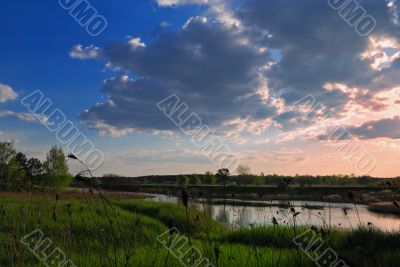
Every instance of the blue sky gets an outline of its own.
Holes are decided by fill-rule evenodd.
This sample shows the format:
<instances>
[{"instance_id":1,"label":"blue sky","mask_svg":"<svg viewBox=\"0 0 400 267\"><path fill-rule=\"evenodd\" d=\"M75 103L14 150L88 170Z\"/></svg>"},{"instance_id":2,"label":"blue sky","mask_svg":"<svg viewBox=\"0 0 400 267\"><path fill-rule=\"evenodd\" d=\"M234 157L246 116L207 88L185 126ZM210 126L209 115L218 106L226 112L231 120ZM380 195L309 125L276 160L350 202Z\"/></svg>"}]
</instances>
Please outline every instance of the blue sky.
<instances>
[{"instance_id":1,"label":"blue sky","mask_svg":"<svg viewBox=\"0 0 400 267\"><path fill-rule=\"evenodd\" d=\"M152 33L156 30L163 21L169 21L172 29L179 26L196 13L198 9L159 9L155 3L150 1L119 1L118 5L110 5L103 1L92 1L98 11L106 17L109 23L105 32L97 37L92 37L63 9L59 5L57 1L48 0L38 3L27 1L1 1L0 6L1 13L0 20L2 29L0 79L2 83L12 85L21 97L35 90L41 90L49 98L72 120L79 124L79 113L86 108L103 100L106 96L99 91L104 79L109 78L111 74L106 72L103 65L88 61L82 62L73 59L68 55L71 48L78 43L103 45L116 40L125 40L128 35L141 36L148 41L154 38ZM51 145L58 145L56 138L41 125L17 120L13 118L1 118L2 132L7 133L6 137L17 141L17 147L21 147L29 151L45 152ZM93 132L81 127L84 132L92 139L96 139L101 147L112 150L127 146L135 149L137 143L142 143L143 147L157 145L157 140L145 137L140 137L140 142L133 139L127 140L103 140ZM3 109L8 109L20 112L26 112L25 108L17 101L1 104Z\"/></svg>"},{"instance_id":2,"label":"blue sky","mask_svg":"<svg viewBox=\"0 0 400 267\"><path fill-rule=\"evenodd\" d=\"M364 37L357 32L357 25L351 27L327 2L306 0L297 1L213 0L148 0L134 1L122 0L115 3L94 0L89 2L108 22L106 30L94 38L55 0L44 0L39 3L26 0L5 0L0 3L0 24L1 30L0 55L0 139L15 141L17 149L43 159L51 145L59 145L55 135L27 115L28 111L19 101L33 91L40 90L107 156L98 174L109 172L131 175L184 173L215 171L220 167L213 162L175 125L156 108L156 103L174 93L212 129L241 163L250 166L254 173L304 174L361 173L358 162L352 161L340 148L350 140L374 160L376 166L367 172L379 176L396 176L400 170L395 159L400 153L399 80L400 56L398 10L398 1L374 0L359 1L360 5L377 23L376 29ZM304 111L294 110L296 101L311 95L330 118L304 117ZM348 141L329 142L328 130L317 126L338 124L352 134Z\"/></svg>"}]
</instances>

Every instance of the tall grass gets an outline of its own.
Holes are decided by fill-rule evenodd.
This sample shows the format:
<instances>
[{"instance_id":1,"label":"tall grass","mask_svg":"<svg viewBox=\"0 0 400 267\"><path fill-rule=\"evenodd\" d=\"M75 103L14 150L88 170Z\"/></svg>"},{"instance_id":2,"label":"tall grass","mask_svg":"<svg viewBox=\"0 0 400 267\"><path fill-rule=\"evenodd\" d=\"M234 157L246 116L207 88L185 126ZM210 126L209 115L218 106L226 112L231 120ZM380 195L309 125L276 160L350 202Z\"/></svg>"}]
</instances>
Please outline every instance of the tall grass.
<instances>
[{"instance_id":1,"label":"tall grass","mask_svg":"<svg viewBox=\"0 0 400 267\"><path fill-rule=\"evenodd\" d=\"M81 194L26 194L22 193L14 194L8 193L0 194L0 266L42 266L40 262L20 241L22 237L36 229L40 229L47 236L78 266L181 266L179 261L165 248L157 242L157 236L166 231L173 225L186 235L190 235L192 244L198 248L204 256L211 260L215 266L316 266L311 260L295 246L292 240L300 233L308 229L304 226L297 226L294 220L291 226L277 225L273 226L229 229L212 219L198 207L171 204L119 198L109 199L106 206L98 194L87 192L86 196ZM346 231L330 228L328 240L325 229L315 229L319 236L325 240L349 264L355 266L396 266L400 259L400 234L382 232L370 227ZM118 222L114 219L114 215L118 218Z\"/></svg>"}]
</instances>

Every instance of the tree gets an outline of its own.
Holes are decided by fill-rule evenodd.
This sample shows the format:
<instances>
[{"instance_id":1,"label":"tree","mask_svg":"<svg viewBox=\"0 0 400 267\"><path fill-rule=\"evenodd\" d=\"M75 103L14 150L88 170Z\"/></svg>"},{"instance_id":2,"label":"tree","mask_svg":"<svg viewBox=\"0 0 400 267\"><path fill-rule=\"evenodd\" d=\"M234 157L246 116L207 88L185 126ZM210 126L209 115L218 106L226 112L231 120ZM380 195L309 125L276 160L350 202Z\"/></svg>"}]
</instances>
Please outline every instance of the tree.
<instances>
[{"instance_id":1,"label":"tree","mask_svg":"<svg viewBox=\"0 0 400 267\"><path fill-rule=\"evenodd\" d=\"M251 175L250 171L251 171L250 167L246 165L239 165L236 171L238 174L239 175L238 180L240 183L241 184L249 185L250 184L254 184L256 179L256 177L252 175Z\"/></svg>"},{"instance_id":2,"label":"tree","mask_svg":"<svg viewBox=\"0 0 400 267\"><path fill-rule=\"evenodd\" d=\"M237 175L243 176L247 176L251 174L251 170L249 166L245 165L242 165L242 164L237 167L236 172L239 174Z\"/></svg>"},{"instance_id":3,"label":"tree","mask_svg":"<svg viewBox=\"0 0 400 267\"><path fill-rule=\"evenodd\" d=\"M16 159L16 157L13 157L9 162L9 163L6 168L6 173L5 178L6 178L5 182L6 184L7 190L19 190L23 187L25 178L26 176L24 171L19 165Z\"/></svg>"},{"instance_id":4,"label":"tree","mask_svg":"<svg viewBox=\"0 0 400 267\"><path fill-rule=\"evenodd\" d=\"M0 142L0 183L5 185L7 190L18 189L22 185L25 174L23 170L20 167L17 160L13 142L9 142Z\"/></svg>"},{"instance_id":5,"label":"tree","mask_svg":"<svg viewBox=\"0 0 400 267\"><path fill-rule=\"evenodd\" d=\"M35 158L30 158L27 163L27 165L28 175L32 177L37 177L43 174L44 168L43 170L43 165L39 159Z\"/></svg>"},{"instance_id":6,"label":"tree","mask_svg":"<svg viewBox=\"0 0 400 267\"><path fill-rule=\"evenodd\" d=\"M189 180L187 176L183 175L179 175L178 178L178 182L177 180L178 185L182 186L186 186L188 184L188 180Z\"/></svg>"},{"instance_id":7,"label":"tree","mask_svg":"<svg viewBox=\"0 0 400 267\"><path fill-rule=\"evenodd\" d=\"M13 157L15 157L16 153L15 149L14 148L14 144L13 142L9 142L5 141L7 142L0 142L0 164L8 164Z\"/></svg>"},{"instance_id":8,"label":"tree","mask_svg":"<svg viewBox=\"0 0 400 267\"><path fill-rule=\"evenodd\" d=\"M26 156L26 155L21 152L18 152L16 155L16 160L21 169L22 169L27 172L27 168L28 160Z\"/></svg>"},{"instance_id":9,"label":"tree","mask_svg":"<svg viewBox=\"0 0 400 267\"><path fill-rule=\"evenodd\" d=\"M32 190L33 185L39 183L39 178L43 175L44 169L44 167L40 160L36 158L30 158L27 163L27 175L30 180L30 185Z\"/></svg>"},{"instance_id":10,"label":"tree","mask_svg":"<svg viewBox=\"0 0 400 267\"><path fill-rule=\"evenodd\" d=\"M226 186L226 183L230 175L229 169L219 169L217 172L216 177L220 179L223 183L224 187Z\"/></svg>"},{"instance_id":11,"label":"tree","mask_svg":"<svg viewBox=\"0 0 400 267\"><path fill-rule=\"evenodd\" d=\"M8 182L9 166L10 163L13 157L15 157L16 152L15 151L13 142L0 142L0 183L6 184Z\"/></svg>"},{"instance_id":12,"label":"tree","mask_svg":"<svg viewBox=\"0 0 400 267\"><path fill-rule=\"evenodd\" d=\"M26 179L24 182L24 185L28 185L32 189L34 183L37 183L39 179L38 179L43 173L43 165L40 160L36 158L32 158L28 159L24 153L18 152L16 155L16 161L21 171L23 171Z\"/></svg>"},{"instance_id":13,"label":"tree","mask_svg":"<svg viewBox=\"0 0 400 267\"><path fill-rule=\"evenodd\" d=\"M263 176L255 176L253 182L254 185L259 186L263 184L265 180Z\"/></svg>"},{"instance_id":14,"label":"tree","mask_svg":"<svg viewBox=\"0 0 400 267\"><path fill-rule=\"evenodd\" d=\"M28 160L25 154L21 152L18 152L16 155L15 159L20 171L24 173L24 181L22 181L24 186L32 185L31 180L29 175L28 164ZM28 179L28 180L26 179L27 177Z\"/></svg>"},{"instance_id":15,"label":"tree","mask_svg":"<svg viewBox=\"0 0 400 267\"><path fill-rule=\"evenodd\" d=\"M33 180L40 176L43 172L43 167L39 159L32 158L28 160L25 154L20 152L16 153L13 142L0 142L0 183L6 184L6 189L10 190L17 189L19 190L28 185L32 188Z\"/></svg>"},{"instance_id":16,"label":"tree","mask_svg":"<svg viewBox=\"0 0 400 267\"><path fill-rule=\"evenodd\" d=\"M72 178L68 171L68 167L66 159L62 147L53 146L48 153L44 165L45 175L44 184L48 186L52 187L58 190L59 189L68 185L72 180Z\"/></svg>"},{"instance_id":17,"label":"tree","mask_svg":"<svg viewBox=\"0 0 400 267\"><path fill-rule=\"evenodd\" d=\"M195 174L193 174L190 178L190 184L193 185L200 185L201 183L201 181L199 177Z\"/></svg>"},{"instance_id":18,"label":"tree","mask_svg":"<svg viewBox=\"0 0 400 267\"><path fill-rule=\"evenodd\" d=\"M117 178L124 177L122 175L111 173L107 173L109 174L105 174L101 177L108 178Z\"/></svg>"},{"instance_id":19,"label":"tree","mask_svg":"<svg viewBox=\"0 0 400 267\"><path fill-rule=\"evenodd\" d=\"M209 185L211 185L215 184L216 180L216 179L213 173L209 171L208 170L205 174L205 178L204 182Z\"/></svg>"}]
</instances>

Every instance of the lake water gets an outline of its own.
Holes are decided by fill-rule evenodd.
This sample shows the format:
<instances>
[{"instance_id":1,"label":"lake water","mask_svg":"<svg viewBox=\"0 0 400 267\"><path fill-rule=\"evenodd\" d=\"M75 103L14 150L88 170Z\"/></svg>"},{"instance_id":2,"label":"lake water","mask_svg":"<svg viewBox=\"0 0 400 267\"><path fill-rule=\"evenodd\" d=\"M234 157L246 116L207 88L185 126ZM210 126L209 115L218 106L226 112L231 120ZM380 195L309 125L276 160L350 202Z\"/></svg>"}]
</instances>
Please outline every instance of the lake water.
<instances>
[{"instance_id":1,"label":"lake water","mask_svg":"<svg viewBox=\"0 0 400 267\"><path fill-rule=\"evenodd\" d=\"M332 226L331 227L351 229L356 228L361 224L370 227L376 227L385 231L400 231L400 218L395 216L378 214L369 211L365 205L355 205L351 203L332 203L313 201L243 201L226 199L229 205L220 204L221 200L214 200L219 204L207 204L205 200L201 203L196 204L199 210L203 210L209 214L214 218L232 228L243 227L272 225L273 216L280 225L288 225L293 226L294 222L293 212L298 213L295 217L295 221L296 225ZM163 202L178 203L178 198L165 195L154 194L148 200L159 202ZM266 205L261 208L260 205Z\"/></svg>"}]
</instances>

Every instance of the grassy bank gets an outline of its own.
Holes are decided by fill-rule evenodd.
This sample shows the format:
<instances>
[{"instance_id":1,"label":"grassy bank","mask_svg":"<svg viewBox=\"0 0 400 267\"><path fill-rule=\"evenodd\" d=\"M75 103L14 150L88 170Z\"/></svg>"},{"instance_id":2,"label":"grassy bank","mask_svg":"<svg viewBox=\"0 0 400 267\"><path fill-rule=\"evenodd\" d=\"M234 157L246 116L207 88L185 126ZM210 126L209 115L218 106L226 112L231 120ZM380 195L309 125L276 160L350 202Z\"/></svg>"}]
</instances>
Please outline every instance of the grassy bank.
<instances>
[{"instance_id":1,"label":"grassy bank","mask_svg":"<svg viewBox=\"0 0 400 267\"><path fill-rule=\"evenodd\" d=\"M210 259L215 266L316 266L309 257L296 246L292 240L308 228L283 227L278 225L260 228L230 230L208 217L202 210L191 207L187 209L182 205L149 202L121 197L114 197L109 200L104 200L98 195L87 192L87 194L65 194L61 195L49 194L0 194L0 266L43 266L40 262L19 240L36 229L40 229L76 266L184 266L157 241L157 237L172 227L176 227L191 243L199 249L204 257ZM400 259L400 233L382 233L371 228L356 230L352 232L324 229L314 229L315 233L323 240L328 247L332 247L349 266L396 266Z\"/></svg>"},{"instance_id":2,"label":"grassy bank","mask_svg":"<svg viewBox=\"0 0 400 267\"><path fill-rule=\"evenodd\" d=\"M369 205L368 210L369 210L376 213L383 214L391 215L395 216L400 217L400 206L398 202L396 201L392 202L386 202L376 203Z\"/></svg>"}]
</instances>

